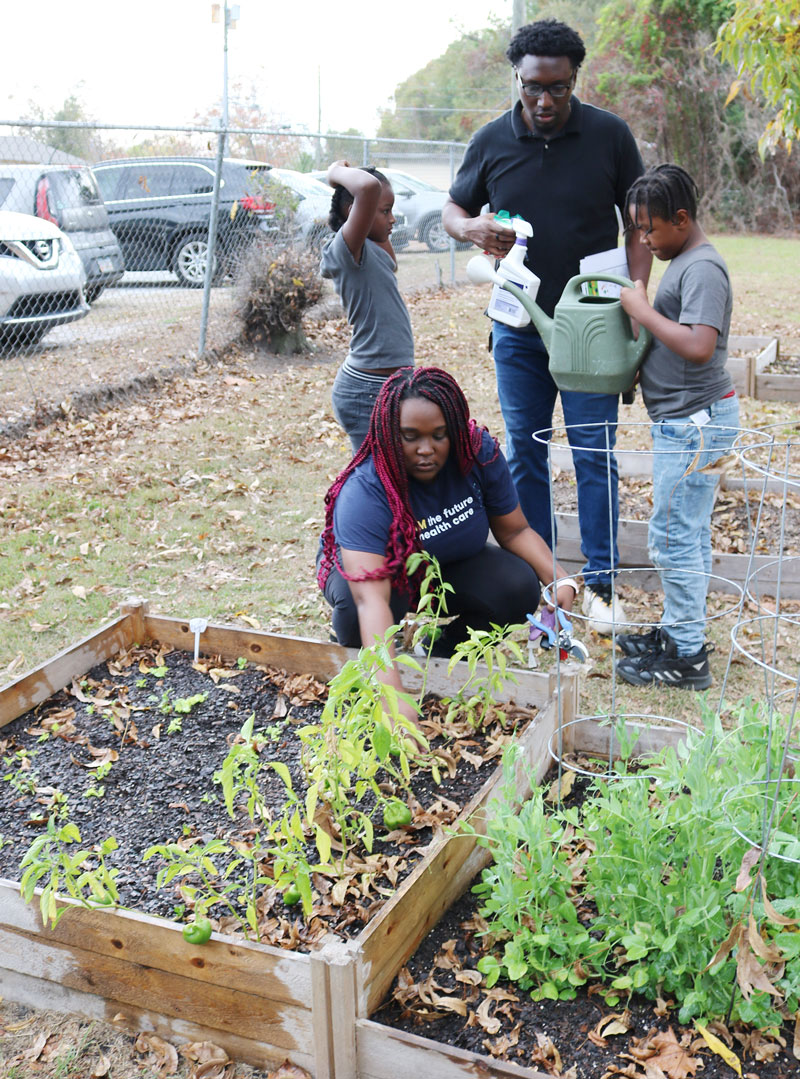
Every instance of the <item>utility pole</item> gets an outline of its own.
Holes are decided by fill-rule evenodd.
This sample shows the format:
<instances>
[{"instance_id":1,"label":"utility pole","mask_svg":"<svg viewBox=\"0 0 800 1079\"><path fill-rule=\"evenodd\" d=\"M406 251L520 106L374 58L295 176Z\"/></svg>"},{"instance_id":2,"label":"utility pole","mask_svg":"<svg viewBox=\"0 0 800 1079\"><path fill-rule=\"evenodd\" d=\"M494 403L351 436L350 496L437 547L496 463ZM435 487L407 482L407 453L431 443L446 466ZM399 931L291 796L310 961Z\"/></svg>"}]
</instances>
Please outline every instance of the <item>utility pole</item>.
<instances>
[{"instance_id":1,"label":"utility pole","mask_svg":"<svg viewBox=\"0 0 800 1079\"><path fill-rule=\"evenodd\" d=\"M222 104L214 178L207 244L207 253L204 280L198 355L203 357L205 350L209 311L211 286L214 274L216 261L216 244L221 175L227 144L228 132L228 29L235 29L239 14L239 5L228 7L228 1L224 0L222 7L224 13L223 80ZM212 22L220 22L220 4L212 4Z\"/></svg>"},{"instance_id":2,"label":"utility pole","mask_svg":"<svg viewBox=\"0 0 800 1079\"><path fill-rule=\"evenodd\" d=\"M525 0L512 0L512 35L525 24ZM518 90L516 78L514 71L512 69L511 82L511 104L513 108L518 98Z\"/></svg>"}]
</instances>

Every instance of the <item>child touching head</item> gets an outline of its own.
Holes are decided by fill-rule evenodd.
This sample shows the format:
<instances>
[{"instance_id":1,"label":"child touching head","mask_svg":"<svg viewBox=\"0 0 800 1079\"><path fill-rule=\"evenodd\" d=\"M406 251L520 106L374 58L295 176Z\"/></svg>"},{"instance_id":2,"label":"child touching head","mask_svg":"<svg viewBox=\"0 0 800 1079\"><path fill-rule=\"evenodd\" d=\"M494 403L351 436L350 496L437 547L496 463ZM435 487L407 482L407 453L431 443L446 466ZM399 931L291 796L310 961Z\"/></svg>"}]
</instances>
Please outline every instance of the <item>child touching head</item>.
<instances>
[{"instance_id":1,"label":"child touching head","mask_svg":"<svg viewBox=\"0 0 800 1079\"><path fill-rule=\"evenodd\" d=\"M334 189L328 223L333 232L338 232L348 220L356 199L359 187L363 187L360 177L354 176L354 172L364 173L378 181L380 188L373 218L366 235L370 239L379 244L385 244L388 239L395 220L393 215L394 193L390 182L383 173L373 166L365 166L354 170L343 160L330 166L327 173L328 181ZM362 194L361 198L367 218L372 200ZM335 175L343 175L349 186L335 181ZM342 169L348 170L344 175Z\"/></svg>"},{"instance_id":2,"label":"child touching head","mask_svg":"<svg viewBox=\"0 0 800 1079\"><path fill-rule=\"evenodd\" d=\"M663 583L664 607L660 624L644 634L620 634L616 641L627 657L617 664L617 673L633 685L661 684L701 690L711 685L705 640L706 596L711 565L710 526L717 476L705 469L727 453L738 432L738 401L726 364L733 295L726 265L697 222L698 191L692 177L681 167L667 163L649 170L631 187L627 197L627 224L658 259L669 262L651 307L642 281L620 291L623 310L653 333L653 344L640 369L640 384L650 419L654 453L653 474L653 511L648 530L648 548Z\"/></svg>"},{"instance_id":3,"label":"child touching head","mask_svg":"<svg viewBox=\"0 0 800 1079\"><path fill-rule=\"evenodd\" d=\"M414 349L410 318L396 283L397 264L390 237L395 218L393 214L394 195L391 183L373 167L353 168L345 161L337 161L327 169L327 180L335 188L328 222L335 235L324 248L321 264L322 276L330 278L342 301L352 332L349 353L336 376L332 391L332 403L335 416L350 438L353 453L357 452L367 432L374 402L385 380L399 368L414 365Z\"/></svg>"}]
</instances>

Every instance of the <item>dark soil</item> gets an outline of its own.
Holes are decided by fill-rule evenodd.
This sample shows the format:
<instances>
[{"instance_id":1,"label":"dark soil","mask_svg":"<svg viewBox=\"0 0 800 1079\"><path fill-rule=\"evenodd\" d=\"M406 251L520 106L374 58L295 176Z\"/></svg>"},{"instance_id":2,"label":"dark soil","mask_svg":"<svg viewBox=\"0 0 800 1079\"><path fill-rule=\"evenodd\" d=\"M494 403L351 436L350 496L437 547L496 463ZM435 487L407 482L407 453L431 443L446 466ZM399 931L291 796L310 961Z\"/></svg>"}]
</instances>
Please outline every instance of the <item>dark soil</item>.
<instances>
[{"instance_id":1,"label":"dark soil","mask_svg":"<svg viewBox=\"0 0 800 1079\"><path fill-rule=\"evenodd\" d=\"M258 667L232 668L215 659L193 665L187 652L162 653L156 645L117 656L0 731L3 789L0 807L0 876L19 881L22 856L65 800L69 817L81 830L81 846L89 848L113 834L119 845L106 861L116 868L121 905L159 916L175 918L184 899L175 882L160 890L155 880L162 861L155 856L143 864L141 855L153 844L197 841L230 835L246 839L251 825L241 809L235 822L228 817L219 784L213 779L244 722L254 712L256 729L266 731L268 759L282 761L291 773L294 790L302 797L305 789L297 728L319 718L326 688L309 677ZM364 866L365 850L354 853L354 863L372 879L367 886L361 879L357 897L336 905L323 901L333 882L317 874L315 883L320 900L307 926L289 933L287 916L294 918L275 888L265 888L260 912L262 939L304 950L327 930L350 936L359 930L424 854L435 830L446 827L497 766L501 744L495 745L489 728L480 734L462 722L446 739L436 718L437 703L430 701L428 726L432 749L452 761L452 776L444 762L439 786L426 771L413 773L411 796L387 787L412 806L416 815L409 829L387 837L379 817L375 823L375 860ZM271 768L260 771L261 790L277 814L285 803L285 784ZM206 692L208 697L183 714L174 711L174 703ZM92 766L111 760L109 773L99 779ZM318 861L312 848L308 849L309 862Z\"/></svg>"},{"instance_id":2,"label":"dark soil","mask_svg":"<svg viewBox=\"0 0 800 1079\"><path fill-rule=\"evenodd\" d=\"M212 838L242 826L229 820L213 776L245 720L254 711L257 726L271 735L272 758L284 761L301 790L297 727L318 717L324 689L309 678L250 666L242 670L212 659L193 666L186 652L161 653L156 646L120 655L90 672L84 679L3 729L0 748L6 780L0 814L0 874L18 880L20 858L58 803L58 791L67 796L71 817L80 827L84 847L115 834L121 847L112 855L123 905L170 918L183 897L174 886L160 892L156 886L157 860L142 864L140 855L151 843ZM475 898L468 892L439 923L398 977L393 998L373 1017L378 1021L478 1053L488 1054L569 1079L596 1079L617 1074L644 1077L644 1060L663 1063L656 1032L674 1032L688 1070L662 1073L671 1079L693 1074L701 1066L704 1079L726 1079L732 1072L691 1029L680 1029L669 1006L635 1000L625 1011L626 1033L603 1033L611 1011L597 991L582 991L576 1000L533 1002L512 983L500 982L488 991L477 969L483 924ZM315 878L319 898L312 918L305 924L268 888L259 917L265 940L306 950L328 930L345 935L356 933L424 853L435 823L450 821L497 763L491 756L477 767L488 736L470 730L451 740L446 752L462 759L456 773L437 786L425 775L413 776L415 823L409 835L376 841L376 853L387 857L363 898L334 906L324 900L332 882ZM791 1055L791 1032L784 1031L788 1048L756 1035L732 1034L715 1027L746 1063L745 1074L760 1079L788 1079L798 1074L798 1064ZM174 712L174 702L207 691L208 698L183 715ZM99 780L88 765L118 755L107 775ZM283 804L283 786L276 778L268 796L277 809ZM102 797L87 795L89 787L102 788ZM167 731L178 715L182 730ZM438 728L433 704L429 730Z\"/></svg>"},{"instance_id":3,"label":"dark soil","mask_svg":"<svg viewBox=\"0 0 800 1079\"><path fill-rule=\"evenodd\" d=\"M393 1027L470 1051L506 1059L520 1065L570 1079L594 1079L621 1074L637 1079L679 1079L696 1073L704 1079L729 1079L735 1072L710 1050L694 1028L681 1028L667 1001L656 1004L636 997L623 1012L628 1032L604 1035L602 1030L612 1014L622 1017L624 1004L612 1010L596 990L583 988L575 1000L533 1002L515 984L501 980L489 991L475 967L482 954L480 931L486 926L478 913L478 899L468 892L454 905L425 940L398 977L388 1003L372 1018ZM751 1079L795 1079L800 1073L800 1063L792 1054L793 1030L782 1030L785 1046L757 1034L728 1031L713 1023L708 1029L727 1042L742 1062L744 1074ZM665 1056L657 1035L671 1031L686 1055L683 1059L673 1050L674 1071L664 1069ZM460 1015L452 1001L462 1002Z\"/></svg>"}]
</instances>

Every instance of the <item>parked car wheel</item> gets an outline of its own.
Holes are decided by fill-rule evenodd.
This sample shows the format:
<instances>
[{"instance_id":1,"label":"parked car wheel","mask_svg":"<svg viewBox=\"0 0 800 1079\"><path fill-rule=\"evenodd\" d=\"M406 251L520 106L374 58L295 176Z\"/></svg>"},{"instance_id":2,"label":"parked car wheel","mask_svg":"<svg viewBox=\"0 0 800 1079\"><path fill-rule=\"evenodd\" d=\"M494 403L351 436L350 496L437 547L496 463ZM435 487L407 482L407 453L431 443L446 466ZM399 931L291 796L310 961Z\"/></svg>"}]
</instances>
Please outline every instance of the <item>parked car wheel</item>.
<instances>
[{"instance_id":1,"label":"parked car wheel","mask_svg":"<svg viewBox=\"0 0 800 1079\"><path fill-rule=\"evenodd\" d=\"M441 252L447 250L449 246L450 238L444 228L440 214L427 219L421 224L419 232L420 237L426 244L429 250L433 252Z\"/></svg>"},{"instance_id":2,"label":"parked car wheel","mask_svg":"<svg viewBox=\"0 0 800 1079\"><path fill-rule=\"evenodd\" d=\"M208 241L202 234L189 234L180 241L176 247L173 262L173 270L182 284L188 287L202 288L204 283L208 252ZM218 261L215 257L214 264L214 276L218 269Z\"/></svg>"}]
</instances>

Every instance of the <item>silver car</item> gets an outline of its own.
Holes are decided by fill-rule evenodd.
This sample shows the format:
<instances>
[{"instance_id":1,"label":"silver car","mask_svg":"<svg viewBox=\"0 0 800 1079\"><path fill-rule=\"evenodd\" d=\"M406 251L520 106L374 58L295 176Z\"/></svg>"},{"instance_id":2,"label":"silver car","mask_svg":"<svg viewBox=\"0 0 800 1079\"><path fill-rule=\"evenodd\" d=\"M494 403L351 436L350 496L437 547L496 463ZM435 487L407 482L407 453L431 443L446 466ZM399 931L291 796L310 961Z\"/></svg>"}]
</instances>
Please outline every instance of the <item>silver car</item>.
<instances>
[{"instance_id":1,"label":"silver car","mask_svg":"<svg viewBox=\"0 0 800 1079\"><path fill-rule=\"evenodd\" d=\"M0 211L0 348L6 350L25 347L37 343L48 330L55 326L82 318L90 312L84 296L86 277L82 261L68 237L52 223L36 216L8 211Z\"/></svg>"}]
</instances>

